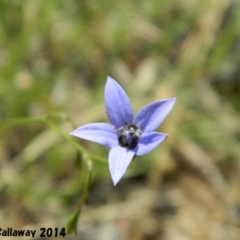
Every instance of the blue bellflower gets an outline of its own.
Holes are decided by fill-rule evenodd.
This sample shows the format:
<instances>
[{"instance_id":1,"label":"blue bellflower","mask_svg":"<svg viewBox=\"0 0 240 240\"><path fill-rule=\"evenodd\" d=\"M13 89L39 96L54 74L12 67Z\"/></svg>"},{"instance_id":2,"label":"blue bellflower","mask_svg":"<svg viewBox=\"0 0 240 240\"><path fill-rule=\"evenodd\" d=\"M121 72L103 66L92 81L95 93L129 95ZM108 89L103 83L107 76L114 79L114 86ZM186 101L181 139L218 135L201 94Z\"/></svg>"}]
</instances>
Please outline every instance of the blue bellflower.
<instances>
[{"instance_id":1,"label":"blue bellflower","mask_svg":"<svg viewBox=\"0 0 240 240\"><path fill-rule=\"evenodd\" d=\"M105 89L105 105L108 118L111 124L105 123L94 123L88 124L73 130L70 134L77 137L98 143L110 148L108 160L109 160L109 167L112 179L115 187L127 169L135 154L138 155L143 155L148 153L160 144L168 135L163 133L156 132L154 131L164 120L174 105L176 98L165 99L153 102L143 108L134 116L129 98L128 97L120 85L112 78L108 77Z\"/></svg>"}]
</instances>

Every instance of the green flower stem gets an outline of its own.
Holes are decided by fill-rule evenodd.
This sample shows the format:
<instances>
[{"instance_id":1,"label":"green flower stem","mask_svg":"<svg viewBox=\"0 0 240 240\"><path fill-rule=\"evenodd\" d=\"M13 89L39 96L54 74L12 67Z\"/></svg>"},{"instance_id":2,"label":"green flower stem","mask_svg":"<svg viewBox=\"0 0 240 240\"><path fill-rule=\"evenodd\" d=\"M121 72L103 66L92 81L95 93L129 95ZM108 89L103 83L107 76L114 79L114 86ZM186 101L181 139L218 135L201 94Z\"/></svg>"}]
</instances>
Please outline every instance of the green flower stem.
<instances>
[{"instance_id":1,"label":"green flower stem","mask_svg":"<svg viewBox=\"0 0 240 240\"><path fill-rule=\"evenodd\" d=\"M0 126L0 130L1 130L13 127L13 126L20 125L37 124L45 124L45 118L15 118L13 119L9 119L5 121L2 122Z\"/></svg>"},{"instance_id":2,"label":"green flower stem","mask_svg":"<svg viewBox=\"0 0 240 240\"><path fill-rule=\"evenodd\" d=\"M53 130L56 132L63 138L71 144L78 150L82 153L83 157L83 158L86 162L86 159L90 159L103 163L107 163L106 159L100 157L94 154L90 154L77 142L74 139L64 132L58 127L48 120L46 119L45 121L48 126Z\"/></svg>"},{"instance_id":3,"label":"green flower stem","mask_svg":"<svg viewBox=\"0 0 240 240\"><path fill-rule=\"evenodd\" d=\"M103 163L107 163L106 159L103 158L97 155L88 153L79 143L66 133L61 130L61 128L60 128L50 120L49 119L48 115L47 117L41 118L23 118L9 119L1 123L0 128L0 130L6 129L18 125L38 124L43 124L47 126L57 133L64 139L69 143L75 147L78 151L82 153L83 157L84 160L89 159Z\"/></svg>"}]
</instances>

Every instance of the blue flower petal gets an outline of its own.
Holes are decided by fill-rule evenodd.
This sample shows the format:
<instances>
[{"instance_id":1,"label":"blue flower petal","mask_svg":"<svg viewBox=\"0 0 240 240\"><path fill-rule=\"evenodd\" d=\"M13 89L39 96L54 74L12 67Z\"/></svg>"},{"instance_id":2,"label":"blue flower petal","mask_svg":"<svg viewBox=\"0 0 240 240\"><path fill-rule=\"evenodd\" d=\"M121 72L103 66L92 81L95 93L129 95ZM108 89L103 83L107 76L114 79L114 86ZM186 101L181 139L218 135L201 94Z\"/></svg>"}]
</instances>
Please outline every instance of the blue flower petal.
<instances>
[{"instance_id":1,"label":"blue flower petal","mask_svg":"<svg viewBox=\"0 0 240 240\"><path fill-rule=\"evenodd\" d=\"M152 132L150 133L143 133L137 147L136 151L136 155L144 155L150 152L151 151L161 143L168 135L169 134L160 133L156 132Z\"/></svg>"},{"instance_id":2,"label":"blue flower petal","mask_svg":"<svg viewBox=\"0 0 240 240\"><path fill-rule=\"evenodd\" d=\"M129 99L125 92L119 84L113 79L109 77L108 77L105 89L105 99L106 113L109 119L109 120L115 127L117 129L129 123L133 122L133 114L131 104Z\"/></svg>"},{"instance_id":3,"label":"blue flower petal","mask_svg":"<svg viewBox=\"0 0 240 240\"><path fill-rule=\"evenodd\" d=\"M164 120L171 110L175 102L176 98L169 98L171 99L166 99L154 102L146 106L139 111L136 115L133 122L137 123L144 132L150 132L155 130Z\"/></svg>"},{"instance_id":4,"label":"blue flower petal","mask_svg":"<svg viewBox=\"0 0 240 240\"><path fill-rule=\"evenodd\" d=\"M111 125L106 123L90 123L92 124L88 124L76 129L69 133L69 134L74 136L80 138L95 142L103 145L110 148L118 146L118 141L115 128Z\"/></svg>"},{"instance_id":5,"label":"blue flower petal","mask_svg":"<svg viewBox=\"0 0 240 240\"><path fill-rule=\"evenodd\" d=\"M112 148L109 153L109 167L111 175L114 185L115 187L125 172L129 165L132 159L135 154L135 152L118 146L119 147Z\"/></svg>"}]
</instances>

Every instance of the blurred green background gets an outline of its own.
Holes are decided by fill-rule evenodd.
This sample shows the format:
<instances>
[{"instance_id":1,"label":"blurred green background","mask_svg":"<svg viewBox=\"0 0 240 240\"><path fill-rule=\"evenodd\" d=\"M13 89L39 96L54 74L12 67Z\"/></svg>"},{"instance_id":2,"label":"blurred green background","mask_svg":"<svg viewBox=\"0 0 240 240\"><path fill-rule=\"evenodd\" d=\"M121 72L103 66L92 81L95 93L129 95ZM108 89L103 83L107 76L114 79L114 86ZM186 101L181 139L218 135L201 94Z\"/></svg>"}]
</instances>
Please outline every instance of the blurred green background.
<instances>
[{"instance_id":1,"label":"blurred green background","mask_svg":"<svg viewBox=\"0 0 240 240\"><path fill-rule=\"evenodd\" d=\"M188 240L193 239L240 240L240 148L239 144L240 134L240 2L236 0L188 0L184 1L170 0L126 0L122 1L92 0L50 0L0 0L0 187L0 225L2 229L9 227L16 229L39 229L43 227L64 227L79 206L81 210L77 228L78 236L69 233L64 239L99 240L117 239L122 240ZM97 144L69 137L68 133L74 128L90 122L107 121L104 106L104 87L108 75L117 80L129 95L135 112L149 102L163 98L178 97L175 106L158 131L169 133L169 138L147 156L137 157L135 164L125 175L116 188L112 185L107 163L108 149ZM92 161L91 182L87 182L90 174L87 165L89 157ZM58 239L54 237L45 239Z\"/></svg>"}]
</instances>

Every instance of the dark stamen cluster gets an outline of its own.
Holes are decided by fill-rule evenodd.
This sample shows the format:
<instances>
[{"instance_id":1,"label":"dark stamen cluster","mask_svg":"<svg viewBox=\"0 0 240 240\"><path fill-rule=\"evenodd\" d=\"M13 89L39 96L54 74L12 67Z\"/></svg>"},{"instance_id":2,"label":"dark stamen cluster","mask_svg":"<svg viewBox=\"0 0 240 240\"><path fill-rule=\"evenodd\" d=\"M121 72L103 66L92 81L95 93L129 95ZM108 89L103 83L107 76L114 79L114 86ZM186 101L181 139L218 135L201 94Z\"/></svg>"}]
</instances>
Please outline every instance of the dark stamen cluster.
<instances>
[{"instance_id":1,"label":"dark stamen cluster","mask_svg":"<svg viewBox=\"0 0 240 240\"><path fill-rule=\"evenodd\" d=\"M117 130L118 139L120 146L130 149L134 149L137 145L141 136L142 132L140 128L140 127L133 123L131 123L118 129Z\"/></svg>"}]
</instances>

